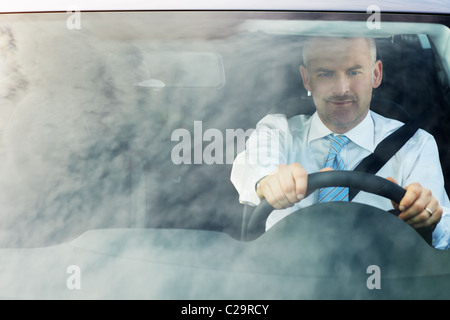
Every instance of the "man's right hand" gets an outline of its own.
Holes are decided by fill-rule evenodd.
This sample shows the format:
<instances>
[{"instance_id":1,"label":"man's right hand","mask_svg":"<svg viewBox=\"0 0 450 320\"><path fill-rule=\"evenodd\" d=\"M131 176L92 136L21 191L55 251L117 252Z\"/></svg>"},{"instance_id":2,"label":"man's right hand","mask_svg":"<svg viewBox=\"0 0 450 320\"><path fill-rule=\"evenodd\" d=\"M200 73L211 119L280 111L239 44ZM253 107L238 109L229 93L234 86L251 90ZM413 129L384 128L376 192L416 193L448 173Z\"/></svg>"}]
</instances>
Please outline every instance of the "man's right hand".
<instances>
[{"instance_id":1,"label":"man's right hand","mask_svg":"<svg viewBox=\"0 0 450 320\"><path fill-rule=\"evenodd\" d=\"M308 175L305 169L298 163L294 163L288 165L284 164L280 165L277 170L260 180L256 191L259 198L261 199L265 198L270 205L276 209L282 209L290 207L304 198L306 193Z\"/></svg>"}]
</instances>

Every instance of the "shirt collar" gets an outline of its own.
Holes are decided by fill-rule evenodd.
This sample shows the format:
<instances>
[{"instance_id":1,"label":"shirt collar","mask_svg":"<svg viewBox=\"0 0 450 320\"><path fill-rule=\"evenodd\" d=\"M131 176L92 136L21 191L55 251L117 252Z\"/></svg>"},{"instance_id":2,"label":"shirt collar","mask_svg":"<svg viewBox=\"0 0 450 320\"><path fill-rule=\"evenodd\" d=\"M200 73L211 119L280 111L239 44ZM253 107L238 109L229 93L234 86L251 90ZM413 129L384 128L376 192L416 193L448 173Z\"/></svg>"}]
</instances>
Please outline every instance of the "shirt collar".
<instances>
[{"instance_id":1,"label":"shirt collar","mask_svg":"<svg viewBox=\"0 0 450 320\"><path fill-rule=\"evenodd\" d=\"M371 115L371 111L369 111L365 118L357 126L346 133L345 134L352 142L365 149L373 153L375 148L374 137L374 122ZM315 112L312 117L308 137L308 145L314 140L323 138L333 132L325 126L318 116L317 112Z\"/></svg>"}]
</instances>

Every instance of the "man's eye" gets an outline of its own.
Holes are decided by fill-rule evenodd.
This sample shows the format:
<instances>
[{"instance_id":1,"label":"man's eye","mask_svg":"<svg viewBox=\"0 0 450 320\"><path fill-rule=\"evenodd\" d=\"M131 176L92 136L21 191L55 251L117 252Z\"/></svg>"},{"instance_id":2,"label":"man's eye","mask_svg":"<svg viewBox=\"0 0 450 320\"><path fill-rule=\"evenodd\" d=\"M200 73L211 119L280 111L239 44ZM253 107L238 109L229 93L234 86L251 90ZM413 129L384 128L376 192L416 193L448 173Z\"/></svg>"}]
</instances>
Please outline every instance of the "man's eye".
<instances>
[{"instance_id":1,"label":"man's eye","mask_svg":"<svg viewBox=\"0 0 450 320\"><path fill-rule=\"evenodd\" d=\"M323 78L331 77L331 73L329 72L321 72L323 73L319 73L318 76L318 77Z\"/></svg>"},{"instance_id":2,"label":"man's eye","mask_svg":"<svg viewBox=\"0 0 450 320\"><path fill-rule=\"evenodd\" d=\"M353 76L359 75L360 73L360 71L350 71L349 74Z\"/></svg>"}]
</instances>

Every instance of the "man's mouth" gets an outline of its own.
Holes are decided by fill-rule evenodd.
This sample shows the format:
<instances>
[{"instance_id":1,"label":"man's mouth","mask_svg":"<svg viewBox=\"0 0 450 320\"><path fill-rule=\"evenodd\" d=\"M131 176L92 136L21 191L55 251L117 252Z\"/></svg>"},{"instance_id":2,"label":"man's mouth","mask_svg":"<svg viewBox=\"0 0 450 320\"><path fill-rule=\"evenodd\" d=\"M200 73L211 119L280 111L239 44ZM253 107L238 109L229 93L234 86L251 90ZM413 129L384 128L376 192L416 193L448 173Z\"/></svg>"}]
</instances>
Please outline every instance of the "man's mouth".
<instances>
[{"instance_id":1,"label":"man's mouth","mask_svg":"<svg viewBox=\"0 0 450 320\"><path fill-rule=\"evenodd\" d=\"M344 97L342 98L334 98L328 99L328 102L333 104L337 106L345 106L353 103L354 101L355 103L355 99L354 99L350 97Z\"/></svg>"},{"instance_id":2,"label":"man's mouth","mask_svg":"<svg viewBox=\"0 0 450 320\"><path fill-rule=\"evenodd\" d=\"M342 106L350 104L354 102L353 100L346 100L344 101L330 101L330 103L331 103L338 106Z\"/></svg>"}]
</instances>

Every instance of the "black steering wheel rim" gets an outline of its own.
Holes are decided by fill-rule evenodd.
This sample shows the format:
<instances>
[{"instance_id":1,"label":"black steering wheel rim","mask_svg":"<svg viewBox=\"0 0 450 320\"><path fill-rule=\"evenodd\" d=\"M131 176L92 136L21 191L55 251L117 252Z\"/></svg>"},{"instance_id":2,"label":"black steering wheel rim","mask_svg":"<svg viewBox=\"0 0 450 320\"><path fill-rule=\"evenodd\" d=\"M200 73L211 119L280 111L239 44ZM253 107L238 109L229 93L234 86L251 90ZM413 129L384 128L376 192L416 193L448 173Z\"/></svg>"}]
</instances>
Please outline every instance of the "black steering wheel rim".
<instances>
[{"instance_id":1,"label":"black steering wheel rim","mask_svg":"<svg viewBox=\"0 0 450 320\"><path fill-rule=\"evenodd\" d=\"M308 175L307 191L305 197L309 195L316 190L320 188L336 186L346 187L375 194L392 200L398 204L406 193L405 189L390 181L381 177L363 172L353 171L327 171L325 172L319 172ZM265 223L270 213L275 210L264 198L247 221L247 223L244 227L243 235L246 241L254 239L265 232Z\"/></svg>"}]
</instances>

